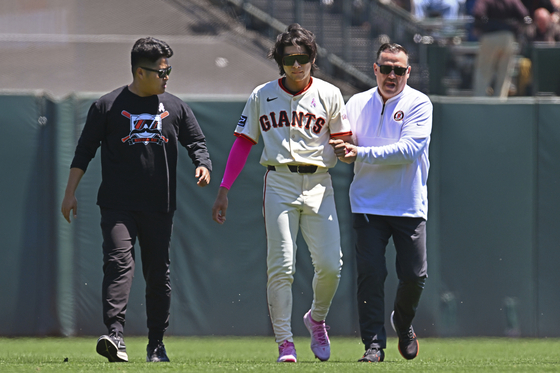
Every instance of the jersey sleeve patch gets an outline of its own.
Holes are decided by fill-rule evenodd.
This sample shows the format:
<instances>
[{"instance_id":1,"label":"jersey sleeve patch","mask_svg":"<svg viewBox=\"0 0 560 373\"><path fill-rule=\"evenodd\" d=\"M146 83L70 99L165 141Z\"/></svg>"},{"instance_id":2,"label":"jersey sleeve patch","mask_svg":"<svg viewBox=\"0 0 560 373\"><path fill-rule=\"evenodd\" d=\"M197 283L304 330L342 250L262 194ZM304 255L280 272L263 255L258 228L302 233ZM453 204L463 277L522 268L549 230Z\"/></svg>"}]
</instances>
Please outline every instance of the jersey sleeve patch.
<instances>
[{"instance_id":1,"label":"jersey sleeve patch","mask_svg":"<svg viewBox=\"0 0 560 373\"><path fill-rule=\"evenodd\" d=\"M247 118L248 120L247 116L242 115L239 120L237 125L241 127L245 127L245 126L247 122Z\"/></svg>"}]
</instances>

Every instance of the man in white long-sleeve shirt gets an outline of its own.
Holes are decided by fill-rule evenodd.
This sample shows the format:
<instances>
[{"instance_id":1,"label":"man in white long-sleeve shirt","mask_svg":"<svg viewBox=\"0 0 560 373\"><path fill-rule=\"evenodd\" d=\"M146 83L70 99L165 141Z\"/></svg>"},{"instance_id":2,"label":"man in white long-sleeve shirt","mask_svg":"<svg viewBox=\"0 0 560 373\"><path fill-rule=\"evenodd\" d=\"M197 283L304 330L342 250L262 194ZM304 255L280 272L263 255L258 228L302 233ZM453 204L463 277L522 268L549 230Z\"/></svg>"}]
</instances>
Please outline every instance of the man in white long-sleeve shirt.
<instances>
[{"instance_id":1,"label":"man in white long-sleeve shirt","mask_svg":"<svg viewBox=\"0 0 560 373\"><path fill-rule=\"evenodd\" d=\"M384 284L387 274L385 254L387 244L392 235L396 250L396 266L399 283L391 317L391 323L399 338L399 351L405 359L414 359L418 353L418 340L411 325L427 278L426 227L428 205L427 196L427 182L429 166L428 152L432 123L432 104L427 96L407 85L411 68L408 64L408 51L398 44L388 43L380 47L374 69L378 86L370 90L355 95L347 102L347 112L352 128L355 146L337 139L330 141L339 159L347 163L355 162L354 171L355 175L350 188L350 199L354 220L354 228L357 234L356 253L358 276L358 307L361 336L366 352L359 361L370 362L383 362L386 339L384 312Z\"/></svg>"}]
</instances>

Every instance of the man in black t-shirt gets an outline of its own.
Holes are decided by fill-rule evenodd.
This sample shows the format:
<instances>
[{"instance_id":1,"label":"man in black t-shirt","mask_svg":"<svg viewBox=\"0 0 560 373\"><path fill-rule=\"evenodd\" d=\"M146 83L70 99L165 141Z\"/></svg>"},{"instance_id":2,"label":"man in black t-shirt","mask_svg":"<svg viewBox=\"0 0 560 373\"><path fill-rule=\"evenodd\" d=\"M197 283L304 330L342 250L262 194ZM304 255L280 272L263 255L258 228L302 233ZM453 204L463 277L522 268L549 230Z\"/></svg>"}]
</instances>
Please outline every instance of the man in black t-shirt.
<instances>
[{"instance_id":1,"label":"man in black t-shirt","mask_svg":"<svg viewBox=\"0 0 560 373\"><path fill-rule=\"evenodd\" d=\"M126 310L134 272L134 245L137 237L140 244L143 274L146 281L146 299L148 335L147 362L169 361L163 342L163 335L168 326L170 303L169 248L176 202L176 172L179 143L186 148L196 168L195 174L198 186L205 187L210 181L211 164L204 135L191 109L177 97L165 92L171 69L169 59L174 53L165 42L152 38L141 38L134 44L131 54L133 80L131 84L117 89L105 95L92 104L73 159L61 211L67 221L71 222L70 213L77 217L77 203L75 192L80 181L97 150L101 145L102 179L96 203L100 206L103 241L103 268L104 274L102 286L103 320L109 332L97 340L97 352L112 362L127 362L128 358L123 338Z\"/></svg>"}]
</instances>

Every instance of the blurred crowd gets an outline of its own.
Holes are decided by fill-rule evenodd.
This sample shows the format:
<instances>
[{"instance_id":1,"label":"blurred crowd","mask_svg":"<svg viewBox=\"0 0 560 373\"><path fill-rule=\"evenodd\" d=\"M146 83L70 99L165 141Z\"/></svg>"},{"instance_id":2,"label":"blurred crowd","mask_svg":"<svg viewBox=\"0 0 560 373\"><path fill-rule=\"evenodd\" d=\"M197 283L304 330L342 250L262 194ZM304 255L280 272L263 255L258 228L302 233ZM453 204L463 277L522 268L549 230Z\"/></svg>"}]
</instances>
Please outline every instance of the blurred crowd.
<instances>
[{"instance_id":1,"label":"blurred crowd","mask_svg":"<svg viewBox=\"0 0 560 373\"><path fill-rule=\"evenodd\" d=\"M505 97L513 95L531 95L531 46L535 43L553 43L560 42L560 0L386 0L395 4L408 12L419 21L441 20L444 28L447 24L463 28L465 36L464 41L480 43L472 75L472 91L474 96L492 96ZM352 0L353 24L368 24L365 8L367 0ZM334 11L342 11L343 1L321 0L324 6ZM511 79L515 70L515 85Z\"/></svg>"},{"instance_id":2,"label":"blurred crowd","mask_svg":"<svg viewBox=\"0 0 560 373\"><path fill-rule=\"evenodd\" d=\"M535 42L554 43L560 41L560 0L413 0L412 12L419 20L435 14L445 19L454 19L467 16L473 17L474 21L468 28L468 39L480 43L474 66L472 85L472 96L492 96L504 98L513 95L532 95L532 64L530 46ZM517 71L515 85L512 80L515 71Z\"/></svg>"}]
</instances>

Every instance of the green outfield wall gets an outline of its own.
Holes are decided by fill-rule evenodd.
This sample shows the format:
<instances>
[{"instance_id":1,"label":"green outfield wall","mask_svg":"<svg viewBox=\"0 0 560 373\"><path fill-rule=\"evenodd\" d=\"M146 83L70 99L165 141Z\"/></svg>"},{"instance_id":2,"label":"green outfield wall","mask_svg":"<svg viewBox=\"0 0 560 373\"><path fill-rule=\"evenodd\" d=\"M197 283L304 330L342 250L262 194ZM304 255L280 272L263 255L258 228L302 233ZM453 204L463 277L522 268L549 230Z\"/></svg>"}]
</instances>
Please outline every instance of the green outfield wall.
<instances>
[{"instance_id":1,"label":"green outfield wall","mask_svg":"<svg viewBox=\"0 0 560 373\"><path fill-rule=\"evenodd\" d=\"M414 326L419 336L495 336L560 337L560 297L557 290L560 283L560 192L560 98L487 99L434 97L434 123L430 154L428 242L429 276ZM42 91L30 92L3 92L0 96L0 127L4 139L0 148L0 254L0 284L0 335L98 335L104 333L101 304L102 257L99 208L95 204L101 173L98 153L78 187L78 219L69 224L61 217L60 208L70 164L89 106L101 94L83 93L55 99ZM197 187L192 163L184 150L180 152L178 179L178 208L175 217L171 251L172 303L169 335L272 335L266 300L266 249L262 211L263 167L258 164L262 147L257 143L229 195L228 221L222 227L211 220L211 209L233 140L233 131L246 99L241 97L186 97L205 133L214 167L212 183L206 188ZM341 283L327 321L333 335L359 335L357 320L354 251L348 188L352 178L352 166L339 163L332 171L341 229L344 261ZM293 328L296 335L306 335L302 317L312 302L311 280L314 273L304 241L299 237L294 288ZM141 266L137 264L125 329L127 335L147 335ZM389 277L386 284L387 312L389 316L396 286L393 245L388 248Z\"/></svg>"}]
</instances>

